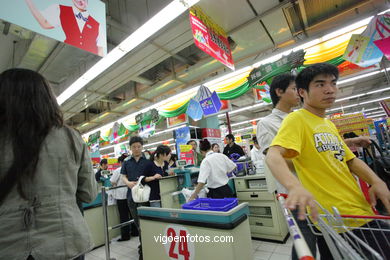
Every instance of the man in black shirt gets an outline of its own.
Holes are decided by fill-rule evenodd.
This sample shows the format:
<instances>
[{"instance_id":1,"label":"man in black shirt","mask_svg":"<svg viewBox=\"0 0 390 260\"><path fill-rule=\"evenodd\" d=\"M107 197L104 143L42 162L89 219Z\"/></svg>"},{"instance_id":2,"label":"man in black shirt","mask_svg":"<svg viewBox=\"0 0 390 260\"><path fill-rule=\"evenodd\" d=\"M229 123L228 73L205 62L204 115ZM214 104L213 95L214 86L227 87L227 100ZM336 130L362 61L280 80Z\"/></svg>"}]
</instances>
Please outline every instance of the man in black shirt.
<instances>
[{"instance_id":1,"label":"man in black shirt","mask_svg":"<svg viewBox=\"0 0 390 260\"><path fill-rule=\"evenodd\" d=\"M149 206L149 203L135 203L132 198L131 189L135 186L137 182L139 177L144 174L145 168L152 162L145 158L142 152L143 148L143 139L138 136L132 136L129 143L132 155L126 158L122 166L121 170L122 180L128 187L127 197L129 209L132 216L139 232L140 243L141 241L141 235L139 223L139 218L137 212L137 208L140 206ZM142 259L142 248L140 244L139 249L139 259Z\"/></svg>"},{"instance_id":2,"label":"man in black shirt","mask_svg":"<svg viewBox=\"0 0 390 260\"><path fill-rule=\"evenodd\" d=\"M235 138L232 134L228 134L227 136L226 134L225 140L227 144L224 149L223 152L226 156L230 158L230 155L236 153L240 155L240 156L244 156L245 154L241 146L237 145L235 142Z\"/></svg>"}]
</instances>

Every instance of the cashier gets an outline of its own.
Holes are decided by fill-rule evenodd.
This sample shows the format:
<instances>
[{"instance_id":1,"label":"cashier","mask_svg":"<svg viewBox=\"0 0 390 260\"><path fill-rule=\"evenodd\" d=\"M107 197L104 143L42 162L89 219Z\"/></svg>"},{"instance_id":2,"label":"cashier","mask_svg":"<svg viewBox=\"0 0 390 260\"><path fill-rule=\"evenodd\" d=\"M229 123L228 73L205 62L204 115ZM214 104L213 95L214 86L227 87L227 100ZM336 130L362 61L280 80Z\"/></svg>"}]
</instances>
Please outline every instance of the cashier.
<instances>
[{"instance_id":1,"label":"cashier","mask_svg":"<svg viewBox=\"0 0 390 260\"><path fill-rule=\"evenodd\" d=\"M220 198L233 197L233 193L228 185L229 180L227 174L232 171L236 168L236 164L234 163L224 155L220 153L216 153L211 150L211 145L207 139L200 141L200 151L205 157L202 162L200 166L200 170L198 178L198 183L194 192L190 198L190 201L196 199L199 193L207 182L207 186L209 190L208 197L211 198Z\"/></svg>"}]
</instances>

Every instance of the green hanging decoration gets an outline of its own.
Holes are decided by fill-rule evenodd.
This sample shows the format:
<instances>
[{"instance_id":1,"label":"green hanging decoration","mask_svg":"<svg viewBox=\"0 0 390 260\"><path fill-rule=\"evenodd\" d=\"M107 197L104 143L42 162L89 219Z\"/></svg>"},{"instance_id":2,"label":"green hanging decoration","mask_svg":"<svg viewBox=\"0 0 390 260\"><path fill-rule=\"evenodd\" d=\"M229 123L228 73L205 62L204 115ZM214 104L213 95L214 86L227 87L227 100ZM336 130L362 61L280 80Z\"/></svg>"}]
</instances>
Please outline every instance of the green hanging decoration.
<instances>
[{"instance_id":1,"label":"green hanging decoration","mask_svg":"<svg viewBox=\"0 0 390 260\"><path fill-rule=\"evenodd\" d=\"M189 101L177 109L170 111L159 111L159 115L165 118L169 118L177 116L182 114L186 112L189 102Z\"/></svg>"},{"instance_id":2,"label":"green hanging decoration","mask_svg":"<svg viewBox=\"0 0 390 260\"><path fill-rule=\"evenodd\" d=\"M273 77L283 73L290 72L292 69L297 68L303 65L305 53L303 49L296 52L292 52L288 55L281 58L275 62L262 65L259 67L252 70L248 76L248 80L249 84L253 87L258 84L268 80Z\"/></svg>"}]
</instances>

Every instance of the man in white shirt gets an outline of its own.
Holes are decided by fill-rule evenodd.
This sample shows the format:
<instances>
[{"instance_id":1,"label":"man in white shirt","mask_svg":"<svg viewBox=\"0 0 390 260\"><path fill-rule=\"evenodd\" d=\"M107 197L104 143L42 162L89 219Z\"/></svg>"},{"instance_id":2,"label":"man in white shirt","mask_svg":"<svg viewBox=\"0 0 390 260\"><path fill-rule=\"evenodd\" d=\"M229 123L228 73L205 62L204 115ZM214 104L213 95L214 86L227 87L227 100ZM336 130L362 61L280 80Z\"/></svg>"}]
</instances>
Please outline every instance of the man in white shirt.
<instances>
[{"instance_id":1,"label":"man in white shirt","mask_svg":"<svg viewBox=\"0 0 390 260\"><path fill-rule=\"evenodd\" d=\"M281 125L283 120L292 110L295 107L299 104L300 98L298 94L295 82L295 76L288 74L282 74L274 78L270 87L270 94L274 108L271 114L261 119L257 125L257 140L260 146L260 152L265 154L277 133ZM275 179L266 166L265 174L267 178L267 182L270 192L274 192L276 188L279 193L287 193L287 190L278 182Z\"/></svg>"},{"instance_id":2,"label":"man in white shirt","mask_svg":"<svg viewBox=\"0 0 390 260\"><path fill-rule=\"evenodd\" d=\"M102 25L89 14L88 10L88 0L72 0L74 6L68 6L55 4L42 11L37 9L32 0L25 0L27 5L34 17L43 29L52 29L57 27L61 27L66 37L64 42L69 44L96 54L100 56L104 55L104 49L105 44L104 33Z\"/></svg>"},{"instance_id":3,"label":"man in white shirt","mask_svg":"<svg viewBox=\"0 0 390 260\"><path fill-rule=\"evenodd\" d=\"M114 187L117 186L125 186L126 187L115 189L113 195L116 200L120 219L120 223L126 222L130 220L132 218L131 217L127 202L127 187L121 177L121 170L122 164L127 155L123 154L118 158L118 163L120 163L120 167L119 167L114 171L112 177L111 175L110 181ZM121 227L121 238L117 240L120 242L122 241L126 241L130 240L130 227L129 225L127 226Z\"/></svg>"},{"instance_id":4,"label":"man in white shirt","mask_svg":"<svg viewBox=\"0 0 390 260\"><path fill-rule=\"evenodd\" d=\"M194 200L207 182L207 186L209 190L208 197L213 198L220 198L231 197L233 196L232 191L228 185L229 177L228 179L227 173L232 172L236 168L236 164L234 163L224 155L220 153L214 153L211 149L211 145L207 139L200 142L200 147L201 153L205 155L205 157L202 162L200 168L198 179L198 183L194 192L189 200Z\"/></svg>"}]
</instances>

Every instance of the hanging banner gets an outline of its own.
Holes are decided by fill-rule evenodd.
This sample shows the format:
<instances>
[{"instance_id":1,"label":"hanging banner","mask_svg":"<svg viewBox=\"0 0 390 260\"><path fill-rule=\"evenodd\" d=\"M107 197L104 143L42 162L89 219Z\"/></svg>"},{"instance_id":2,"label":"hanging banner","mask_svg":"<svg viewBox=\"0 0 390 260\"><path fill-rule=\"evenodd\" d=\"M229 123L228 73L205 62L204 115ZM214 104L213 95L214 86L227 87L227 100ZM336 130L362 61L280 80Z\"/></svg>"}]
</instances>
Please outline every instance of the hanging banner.
<instances>
[{"instance_id":1,"label":"hanging banner","mask_svg":"<svg viewBox=\"0 0 390 260\"><path fill-rule=\"evenodd\" d=\"M167 118L167 128L171 128L177 126L188 123L188 118L187 114L184 113L180 115L175 117Z\"/></svg>"},{"instance_id":2,"label":"hanging banner","mask_svg":"<svg viewBox=\"0 0 390 260\"><path fill-rule=\"evenodd\" d=\"M216 92L214 91L211 96L207 98L200 101L200 104L202 108L204 115L206 116L215 114L220 111L220 109L222 105L220 100Z\"/></svg>"},{"instance_id":3,"label":"hanging banner","mask_svg":"<svg viewBox=\"0 0 390 260\"><path fill-rule=\"evenodd\" d=\"M186 114L190 117L195 121L197 121L201 119L203 115L203 111L201 106L199 102L192 98L191 98L189 102L189 104L186 111Z\"/></svg>"},{"instance_id":4,"label":"hanging banner","mask_svg":"<svg viewBox=\"0 0 390 260\"><path fill-rule=\"evenodd\" d=\"M159 121L160 117L157 110L156 109L152 109L144 113L137 114L135 117L136 122L139 126L139 135L144 138L147 138L155 134L155 126L158 121Z\"/></svg>"},{"instance_id":5,"label":"hanging banner","mask_svg":"<svg viewBox=\"0 0 390 260\"><path fill-rule=\"evenodd\" d=\"M390 12L389 12L375 18L376 31L377 31L379 39L375 40L374 43L382 52L386 57L389 61L390 59Z\"/></svg>"},{"instance_id":6,"label":"hanging banner","mask_svg":"<svg viewBox=\"0 0 390 260\"><path fill-rule=\"evenodd\" d=\"M264 82L260 84L257 84L258 88L253 88L254 95L255 99L255 102L258 103L263 102L270 103L272 102L270 94L270 89L269 85L265 82Z\"/></svg>"},{"instance_id":7,"label":"hanging banner","mask_svg":"<svg viewBox=\"0 0 390 260\"><path fill-rule=\"evenodd\" d=\"M305 53L304 50L299 50L296 52L292 52L288 55L281 58L275 62L262 65L257 68L253 69L250 73L248 77L248 81L251 86L255 86L256 84L264 82L268 79L280 74L288 72L303 65L304 61L304 57Z\"/></svg>"},{"instance_id":8,"label":"hanging banner","mask_svg":"<svg viewBox=\"0 0 390 260\"><path fill-rule=\"evenodd\" d=\"M227 36L223 28L218 25L209 17L197 6L190 7L190 22L192 30L195 45L203 51L219 61L230 69L234 70L234 64L229 42L228 41Z\"/></svg>"},{"instance_id":9,"label":"hanging banner","mask_svg":"<svg viewBox=\"0 0 390 260\"><path fill-rule=\"evenodd\" d=\"M9 22L23 27L38 33L95 54L101 56L105 56L107 52L106 27L106 14L105 5L102 1L80 0L16 0L12 1L0 1L0 18Z\"/></svg>"},{"instance_id":10,"label":"hanging banner","mask_svg":"<svg viewBox=\"0 0 390 260\"><path fill-rule=\"evenodd\" d=\"M361 35L352 35L345 52L343 56L344 59L362 67L367 67L376 64L380 62L384 54L389 54L390 48L388 44L388 38L390 35L390 16L389 11L388 13L374 17L367 26L367 27Z\"/></svg>"},{"instance_id":11,"label":"hanging banner","mask_svg":"<svg viewBox=\"0 0 390 260\"><path fill-rule=\"evenodd\" d=\"M221 115L221 113L225 113L231 111L231 104L229 100L221 100L221 105L222 105L219 112Z\"/></svg>"},{"instance_id":12,"label":"hanging banner","mask_svg":"<svg viewBox=\"0 0 390 260\"><path fill-rule=\"evenodd\" d=\"M222 106L222 104L216 92L215 91L212 93L209 88L208 88L203 85L201 85L194 99L198 101L200 105L203 112L203 115L206 116L213 115L219 112Z\"/></svg>"}]
</instances>

